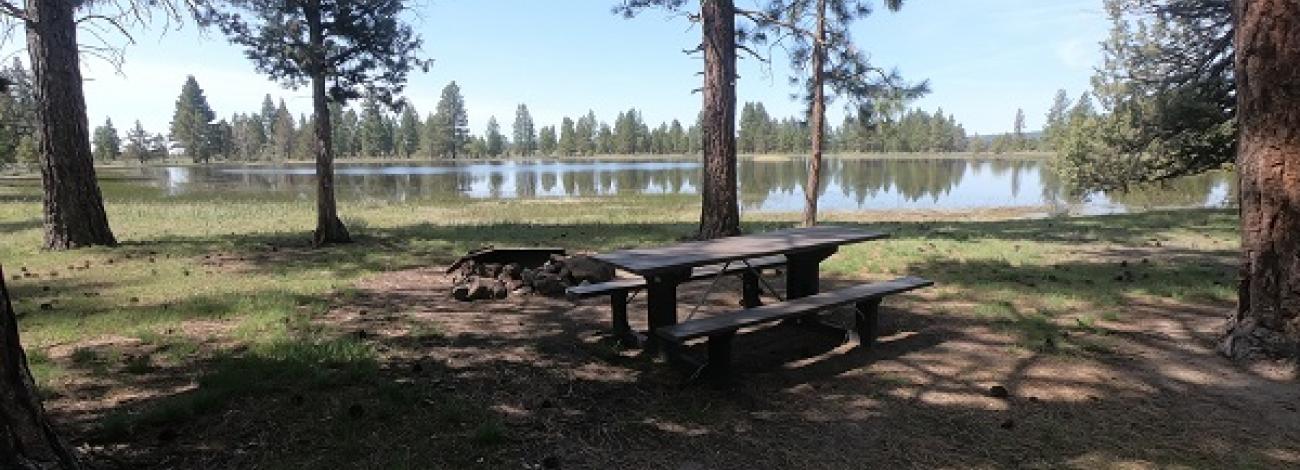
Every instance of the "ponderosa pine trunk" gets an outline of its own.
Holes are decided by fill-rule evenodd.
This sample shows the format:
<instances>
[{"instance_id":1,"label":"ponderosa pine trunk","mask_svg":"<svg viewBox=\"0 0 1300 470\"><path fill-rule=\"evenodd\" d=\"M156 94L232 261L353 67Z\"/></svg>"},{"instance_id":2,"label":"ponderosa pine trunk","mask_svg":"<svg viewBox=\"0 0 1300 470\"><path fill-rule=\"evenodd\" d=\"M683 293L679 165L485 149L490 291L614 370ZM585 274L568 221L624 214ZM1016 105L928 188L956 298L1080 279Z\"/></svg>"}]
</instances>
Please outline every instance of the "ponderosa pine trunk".
<instances>
[{"instance_id":1,"label":"ponderosa pine trunk","mask_svg":"<svg viewBox=\"0 0 1300 470\"><path fill-rule=\"evenodd\" d=\"M94 245L117 245L110 227L93 165L79 57L74 11L79 2L72 0L27 0L26 40L34 78L34 96L38 123L36 132L44 192L44 246L48 249L69 249Z\"/></svg>"},{"instance_id":2,"label":"ponderosa pine trunk","mask_svg":"<svg viewBox=\"0 0 1300 470\"><path fill-rule=\"evenodd\" d=\"M314 143L317 183L317 225L313 237L313 245L317 247L333 243L348 243L352 241L347 229L338 216L334 185L332 129L326 91L324 63L324 34L321 19L320 0L311 0L305 10L309 31L309 39L313 56L310 68L312 77L312 96L314 119Z\"/></svg>"},{"instance_id":3,"label":"ponderosa pine trunk","mask_svg":"<svg viewBox=\"0 0 1300 470\"><path fill-rule=\"evenodd\" d=\"M19 339L16 316L13 310L4 282L3 269L0 269L0 469L75 469L81 466L69 447L60 439L47 419L42 406Z\"/></svg>"},{"instance_id":4,"label":"ponderosa pine trunk","mask_svg":"<svg viewBox=\"0 0 1300 470\"><path fill-rule=\"evenodd\" d=\"M1237 170L1239 175L1242 243L1241 278L1238 309L1229 323L1229 332L1221 345L1221 352L1238 359L1259 353L1300 357L1300 180L1300 4L1293 0L1239 0L1234 4L1235 38L1234 42L1239 131Z\"/></svg>"},{"instance_id":5,"label":"ponderosa pine trunk","mask_svg":"<svg viewBox=\"0 0 1300 470\"><path fill-rule=\"evenodd\" d=\"M702 121L703 155L703 172L701 184L702 208L698 237L703 240L740 234L737 195L736 144L735 140L736 64L735 6L733 0L701 0L701 13L705 65L702 92L703 98Z\"/></svg>"},{"instance_id":6,"label":"ponderosa pine trunk","mask_svg":"<svg viewBox=\"0 0 1300 470\"><path fill-rule=\"evenodd\" d=\"M808 180L805 190L805 207L803 217L803 226L811 227L816 225L824 140L825 105L824 74L826 31L826 0L818 0L817 7L818 11L817 24L813 48L812 64L812 97L810 122L811 132L811 155Z\"/></svg>"}]
</instances>

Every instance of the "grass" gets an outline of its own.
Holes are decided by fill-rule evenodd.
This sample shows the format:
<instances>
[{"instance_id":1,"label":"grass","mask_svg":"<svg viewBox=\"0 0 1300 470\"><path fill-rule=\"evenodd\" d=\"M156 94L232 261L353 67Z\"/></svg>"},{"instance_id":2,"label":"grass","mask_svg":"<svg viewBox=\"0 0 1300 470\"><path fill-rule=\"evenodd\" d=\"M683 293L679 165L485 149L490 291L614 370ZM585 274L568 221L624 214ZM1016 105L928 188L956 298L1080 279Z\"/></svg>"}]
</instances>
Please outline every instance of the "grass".
<instances>
[{"instance_id":1,"label":"grass","mask_svg":"<svg viewBox=\"0 0 1300 470\"><path fill-rule=\"evenodd\" d=\"M264 402L290 421L320 422L318 439L341 443L332 456L367 454L347 436L383 429L384 416L415 417L421 428L407 431L432 435L454 430L454 443L472 450L453 453L457 466L476 467L475 450L508 444L513 431L485 406L404 384L384 375L375 345L314 321L334 303L354 301L356 281L390 271L445 264L466 250L484 245L559 246L578 251L596 251L673 242L692 232L700 208L693 196L623 196L558 200L391 203L376 201L345 204L341 210L358 243L314 250L307 247L314 216L312 203L237 197L216 201L198 196L159 201L130 191L107 190L109 217L123 246L63 252L40 251L40 207L31 185L5 184L0 189L0 256L21 320L21 334L42 393L55 395L68 377L195 372L190 388L139 407L125 407L96 420L97 435L104 440L140 439L142 430L169 429L244 401ZM887 241L845 247L824 265L828 277L877 278L914 274L937 280L938 286L925 294L949 315L975 318L1016 338L1016 349L1066 356L1107 354L1107 325L1124 320L1130 305L1152 302L1230 303L1237 241L1236 214L1215 209L1062 219L941 221L950 215L853 213L826 214L827 223L871 226L893 234ZM744 214L746 231L761 231L796 225L798 214ZM138 350L77 346L65 357L51 357L57 347L122 336L139 342ZM440 340L446 334L436 323L409 325L415 337ZM410 466L400 449L383 461L345 461L357 466ZM709 412L686 409L687 421L707 420Z\"/></svg>"}]
</instances>

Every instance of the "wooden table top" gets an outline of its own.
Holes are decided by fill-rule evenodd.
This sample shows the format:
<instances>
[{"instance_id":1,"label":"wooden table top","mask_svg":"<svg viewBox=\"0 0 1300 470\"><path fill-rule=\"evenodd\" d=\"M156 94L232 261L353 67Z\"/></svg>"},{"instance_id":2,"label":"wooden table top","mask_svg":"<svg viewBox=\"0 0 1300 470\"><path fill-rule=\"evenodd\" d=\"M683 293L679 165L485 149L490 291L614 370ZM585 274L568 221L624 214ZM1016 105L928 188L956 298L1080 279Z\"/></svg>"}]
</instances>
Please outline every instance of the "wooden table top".
<instances>
[{"instance_id":1,"label":"wooden table top","mask_svg":"<svg viewBox=\"0 0 1300 470\"><path fill-rule=\"evenodd\" d=\"M889 237L886 233L861 229L835 226L818 226L810 228L796 228L702 241L690 242L658 247L623 250L596 255L595 258L621 269L643 276L669 271L779 254L789 254L879 239Z\"/></svg>"}]
</instances>

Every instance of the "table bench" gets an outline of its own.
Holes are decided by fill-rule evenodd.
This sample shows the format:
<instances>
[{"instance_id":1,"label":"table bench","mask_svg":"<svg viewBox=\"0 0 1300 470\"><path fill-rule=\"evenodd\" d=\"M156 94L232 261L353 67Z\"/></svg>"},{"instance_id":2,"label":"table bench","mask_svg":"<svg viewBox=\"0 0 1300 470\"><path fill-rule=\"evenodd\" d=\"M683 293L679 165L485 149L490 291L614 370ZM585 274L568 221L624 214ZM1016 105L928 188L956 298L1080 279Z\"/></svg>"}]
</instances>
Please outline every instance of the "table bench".
<instances>
[{"instance_id":1,"label":"table bench","mask_svg":"<svg viewBox=\"0 0 1300 470\"><path fill-rule=\"evenodd\" d=\"M614 335L626 346L637 346L641 342L631 330L627 318L627 306L630 293L645 288L647 284L646 278L626 278L600 283L583 285L567 288L566 293L571 300L584 299L606 295L610 296L610 303ZM713 278L724 275L740 274L744 277L742 299L742 306L749 308L760 306L759 289L757 276L761 271L785 266L787 262L785 256L778 255L694 268L686 281L692 281Z\"/></svg>"},{"instance_id":2,"label":"table bench","mask_svg":"<svg viewBox=\"0 0 1300 470\"><path fill-rule=\"evenodd\" d=\"M850 304L856 304L854 333L861 348L869 348L876 337L879 307L884 297L930 286L934 283L922 278L909 276L883 282L860 285L785 301L780 303L744 309L719 315L687 321L673 325L657 328L653 333L662 340L670 344L679 345L693 339L707 337L707 363L705 369L706 374L716 379L726 377L730 372L732 338L739 329L775 321L804 317L826 310Z\"/></svg>"}]
</instances>

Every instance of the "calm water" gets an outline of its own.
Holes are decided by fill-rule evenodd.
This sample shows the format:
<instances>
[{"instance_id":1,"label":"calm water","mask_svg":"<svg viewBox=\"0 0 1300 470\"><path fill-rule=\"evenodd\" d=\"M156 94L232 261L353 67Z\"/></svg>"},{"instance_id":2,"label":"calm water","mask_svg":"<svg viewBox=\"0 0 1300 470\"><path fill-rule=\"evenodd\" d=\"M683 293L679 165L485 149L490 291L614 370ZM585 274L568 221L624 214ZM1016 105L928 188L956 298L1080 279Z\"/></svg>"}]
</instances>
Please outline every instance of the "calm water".
<instances>
[{"instance_id":1,"label":"calm water","mask_svg":"<svg viewBox=\"0 0 1300 470\"><path fill-rule=\"evenodd\" d=\"M980 159L927 159L905 160L840 159L826 158L820 207L825 211L1020 208L1036 208L1046 212L1092 214L1176 207L1217 207L1227 205L1235 191L1235 182L1229 173L1212 173L1124 193L1096 194L1080 199L1067 199L1065 190L1045 162ZM433 201L492 198L546 198L697 193L701 167L698 161L638 161L593 159L588 161L416 162L373 164L340 164L336 170L340 200ZM190 198L247 196L311 199L314 195L314 169L309 165L259 166L224 165L205 167L154 167L125 170L127 176L140 177L141 184L165 197ZM792 212L801 210L807 173L805 159L744 159L739 164L741 208L745 211Z\"/></svg>"}]
</instances>

